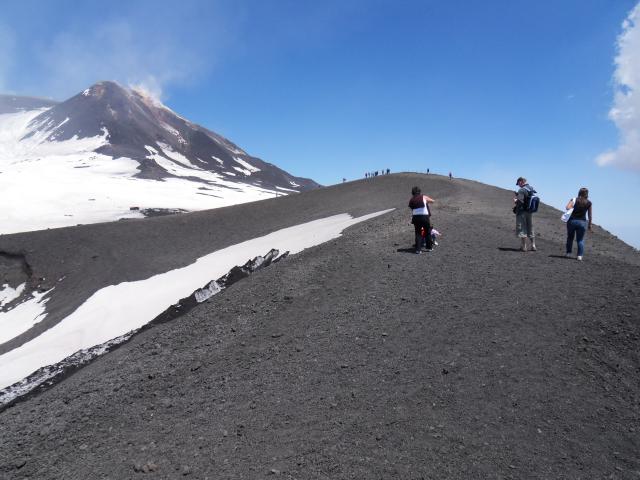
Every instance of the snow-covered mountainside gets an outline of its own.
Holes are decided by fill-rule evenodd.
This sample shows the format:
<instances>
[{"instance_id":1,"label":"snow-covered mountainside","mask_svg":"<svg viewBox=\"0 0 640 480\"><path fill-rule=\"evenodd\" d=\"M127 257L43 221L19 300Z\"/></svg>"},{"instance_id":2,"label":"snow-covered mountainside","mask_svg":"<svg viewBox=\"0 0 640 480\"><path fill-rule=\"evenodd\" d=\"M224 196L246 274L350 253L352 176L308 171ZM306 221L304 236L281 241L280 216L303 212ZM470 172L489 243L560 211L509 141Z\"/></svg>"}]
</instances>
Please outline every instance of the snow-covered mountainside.
<instances>
[{"instance_id":1,"label":"snow-covered mountainside","mask_svg":"<svg viewBox=\"0 0 640 480\"><path fill-rule=\"evenodd\" d=\"M220 292L220 280L251 258L260 263L264 261L263 255L271 250L278 261L279 254L290 255L339 237L347 227L392 211L388 209L355 218L345 213L332 216L278 230L267 235L250 239L203 256L190 265L155 275L147 279L110 285L97 291L73 313L31 340L3 354L0 349L0 407L28 392L61 373L67 368L81 365L87 361L110 350L114 346L129 339L136 331L158 318L172 306L181 314L187 312L183 300L174 305L176 300L194 295L199 303ZM22 296L26 287L26 282L13 289L10 284L0 285L0 345L7 343L32 329L47 317L46 304L54 293L53 289Z\"/></svg>"},{"instance_id":2,"label":"snow-covered mountainside","mask_svg":"<svg viewBox=\"0 0 640 480\"><path fill-rule=\"evenodd\" d=\"M4 208L0 234L137 217L171 211L190 211L214 208L298 192L318 187L312 180L292 176L274 165L251 156L225 138L181 117L154 99L138 91L126 89L113 82L100 82L61 103L29 97L0 96L0 187Z\"/></svg>"}]
</instances>

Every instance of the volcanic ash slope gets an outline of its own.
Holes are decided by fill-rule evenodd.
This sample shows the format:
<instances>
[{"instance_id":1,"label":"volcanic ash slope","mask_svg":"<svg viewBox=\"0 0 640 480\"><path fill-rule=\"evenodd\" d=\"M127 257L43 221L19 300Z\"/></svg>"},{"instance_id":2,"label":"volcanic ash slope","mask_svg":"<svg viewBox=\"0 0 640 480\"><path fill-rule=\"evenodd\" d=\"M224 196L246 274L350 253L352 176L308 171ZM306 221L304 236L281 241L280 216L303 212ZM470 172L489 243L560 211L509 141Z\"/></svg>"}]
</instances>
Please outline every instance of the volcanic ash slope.
<instances>
[{"instance_id":1,"label":"volcanic ash slope","mask_svg":"<svg viewBox=\"0 0 640 480\"><path fill-rule=\"evenodd\" d=\"M178 319L149 329L59 384L0 413L0 478L142 478L146 471L151 478L263 478L270 475L276 478L636 478L640 469L639 299L640 269L638 253L596 226L588 239L584 263L562 258L564 235L559 211L544 206L535 218L539 236L537 252L517 252L510 192L467 181L400 173L297 195L298 211L291 197L270 201L269 208L306 212L308 198L321 209L342 206L354 215L395 207L395 211L351 227L339 238L290 257L250 276ZM421 255L410 253L413 233L406 204L414 183L436 199L432 222L444 234L435 252ZM136 229L158 224L143 220Z\"/></svg>"}]
</instances>

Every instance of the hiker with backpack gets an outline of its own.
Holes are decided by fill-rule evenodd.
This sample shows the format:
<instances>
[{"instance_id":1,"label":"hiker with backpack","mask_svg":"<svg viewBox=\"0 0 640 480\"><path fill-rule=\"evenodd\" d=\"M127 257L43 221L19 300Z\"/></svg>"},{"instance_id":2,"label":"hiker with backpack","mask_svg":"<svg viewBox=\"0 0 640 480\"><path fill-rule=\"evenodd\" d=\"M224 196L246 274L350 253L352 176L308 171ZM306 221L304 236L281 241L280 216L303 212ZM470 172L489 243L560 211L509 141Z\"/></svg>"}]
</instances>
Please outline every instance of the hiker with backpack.
<instances>
[{"instance_id":1,"label":"hiker with backpack","mask_svg":"<svg viewBox=\"0 0 640 480\"><path fill-rule=\"evenodd\" d=\"M516 215L516 234L521 240L521 244L520 251L527 252L527 239L529 239L531 251L536 251L535 238L533 223L533 215L537 210L539 203L539 199L534 188L528 184L526 178L518 177L516 184L519 188L515 193L513 211Z\"/></svg>"},{"instance_id":2,"label":"hiker with backpack","mask_svg":"<svg viewBox=\"0 0 640 480\"><path fill-rule=\"evenodd\" d=\"M426 243L426 251L430 253L433 249L431 233L430 214L430 209L429 205L435 201L426 195L422 195L420 187L414 186L411 192L412 196L408 205L412 212L412 219L411 223L414 225L415 233L415 253L420 254L423 241L422 231L424 228L424 240Z\"/></svg>"}]
</instances>

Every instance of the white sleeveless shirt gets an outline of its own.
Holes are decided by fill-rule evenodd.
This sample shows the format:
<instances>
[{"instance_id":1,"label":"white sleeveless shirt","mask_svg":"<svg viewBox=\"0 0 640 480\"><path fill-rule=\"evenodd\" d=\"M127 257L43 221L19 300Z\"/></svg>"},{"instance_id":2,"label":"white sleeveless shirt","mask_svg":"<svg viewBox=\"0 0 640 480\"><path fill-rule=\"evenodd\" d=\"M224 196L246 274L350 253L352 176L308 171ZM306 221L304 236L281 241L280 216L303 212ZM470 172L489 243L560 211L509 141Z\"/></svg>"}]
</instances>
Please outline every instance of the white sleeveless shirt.
<instances>
[{"instance_id":1,"label":"white sleeveless shirt","mask_svg":"<svg viewBox=\"0 0 640 480\"><path fill-rule=\"evenodd\" d=\"M419 208L413 209L412 210L412 215L430 215L430 212L428 207L428 203L424 195L422 197L424 206Z\"/></svg>"}]
</instances>

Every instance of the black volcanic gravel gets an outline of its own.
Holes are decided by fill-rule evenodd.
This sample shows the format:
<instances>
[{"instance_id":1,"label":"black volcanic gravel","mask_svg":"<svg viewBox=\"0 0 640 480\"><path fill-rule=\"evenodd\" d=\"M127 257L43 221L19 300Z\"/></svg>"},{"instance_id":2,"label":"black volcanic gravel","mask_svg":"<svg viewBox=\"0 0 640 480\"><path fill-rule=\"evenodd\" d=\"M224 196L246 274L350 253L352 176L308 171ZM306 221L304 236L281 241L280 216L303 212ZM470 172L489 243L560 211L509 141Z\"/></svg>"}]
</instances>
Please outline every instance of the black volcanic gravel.
<instances>
[{"instance_id":1,"label":"black volcanic gravel","mask_svg":"<svg viewBox=\"0 0 640 480\"><path fill-rule=\"evenodd\" d=\"M544 206L535 219L540 235L537 252L517 252L510 192L472 182L400 173L336 186L292 197L210 212L0 237L0 251L23 241L33 268L60 274L60 258L75 264L67 274L90 269L91 251L114 262L109 272L86 279L91 286L77 290L82 298L117 277L140 278L162 269L175 268L209 251L245 238L345 210L358 215L394 206L398 210L348 229L342 237L283 260L240 281L183 317L150 329L55 386L0 413L0 478L77 479L197 478L398 479L631 479L640 478L640 254L598 227L588 239L584 263L562 258L564 234L558 211ZM413 183L438 200L432 222L444 235L434 253L409 254L413 233L406 204ZM39 249L47 247L53 255L48 264ZM79 260L70 260L71 245L77 245Z\"/></svg>"}]
</instances>

